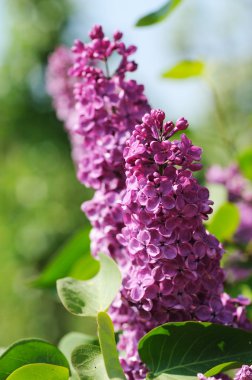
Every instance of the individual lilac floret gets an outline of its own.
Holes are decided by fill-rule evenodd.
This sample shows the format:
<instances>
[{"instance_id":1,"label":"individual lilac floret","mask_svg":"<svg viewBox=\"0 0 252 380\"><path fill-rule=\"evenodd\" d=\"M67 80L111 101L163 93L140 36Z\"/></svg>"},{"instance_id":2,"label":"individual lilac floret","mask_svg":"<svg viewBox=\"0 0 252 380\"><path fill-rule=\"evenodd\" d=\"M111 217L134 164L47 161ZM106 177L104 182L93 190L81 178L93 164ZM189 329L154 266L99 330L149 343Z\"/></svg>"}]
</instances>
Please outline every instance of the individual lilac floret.
<instances>
[{"instance_id":1,"label":"individual lilac floret","mask_svg":"<svg viewBox=\"0 0 252 380\"><path fill-rule=\"evenodd\" d=\"M234 378L234 380L252 380L252 366L245 365L244 364L236 374Z\"/></svg>"}]
</instances>

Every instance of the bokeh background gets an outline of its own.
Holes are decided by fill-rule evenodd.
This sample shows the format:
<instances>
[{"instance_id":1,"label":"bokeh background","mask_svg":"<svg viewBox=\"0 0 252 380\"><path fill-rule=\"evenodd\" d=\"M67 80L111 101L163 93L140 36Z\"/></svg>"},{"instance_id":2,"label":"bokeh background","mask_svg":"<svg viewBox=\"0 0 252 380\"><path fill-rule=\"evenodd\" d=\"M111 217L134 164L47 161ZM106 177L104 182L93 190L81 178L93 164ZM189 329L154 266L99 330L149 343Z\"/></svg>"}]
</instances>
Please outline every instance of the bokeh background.
<instances>
[{"instance_id":1,"label":"bokeh background","mask_svg":"<svg viewBox=\"0 0 252 380\"><path fill-rule=\"evenodd\" d=\"M75 38L87 40L87 33L94 23L102 24L107 34L111 35L114 30L121 29L124 33L126 42L136 44L139 48L135 58L140 65L136 75L137 80L145 84L147 95L152 105L164 109L169 119L176 119L183 115L191 122L191 134L195 142L203 146L205 168L214 163L225 165L236 160L240 152L252 145L252 38L251 34L252 0L213 0L209 1L195 0L185 0L168 19L159 24L142 28L133 26L137 19L163 4L163 0L130 0L124 1L110 0L0 0L0 247L1 260L0 271L0 346L5 346L18 339L25 337L36 336L55 342L70 329L81 329L78 319L69 316L59 304L53 289L38 289L30 285L31 279L38 275L62 244L77 231L88 223L80 210L81 202L91 197L91 192L80 185L75 178L75 171L70 155L70 147L62 125L56 118L45 89L45 72L48 56L56 46L63 43L70 46ZM161 73L183 59L200 59L206 64L206 77L183 80L169 80L161 78Z\"/></svg>"}]
</instances>

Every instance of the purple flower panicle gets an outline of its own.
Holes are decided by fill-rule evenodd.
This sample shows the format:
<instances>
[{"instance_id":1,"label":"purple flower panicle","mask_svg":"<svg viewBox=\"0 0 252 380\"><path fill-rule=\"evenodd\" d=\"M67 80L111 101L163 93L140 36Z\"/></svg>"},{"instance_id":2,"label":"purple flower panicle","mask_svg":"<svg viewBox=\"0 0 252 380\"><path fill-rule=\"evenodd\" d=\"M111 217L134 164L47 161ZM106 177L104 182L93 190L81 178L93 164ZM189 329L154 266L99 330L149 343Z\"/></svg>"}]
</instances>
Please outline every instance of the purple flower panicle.
<instances>
[{"instance_id":1,"label":"purple flower panicle","mask_svg":"<svg viewBox=\"0 0 252 380\"><path fill-rule=\"evenodd\" d=\"M136 50L135 45L127 46L121 41L123 34L117 30L111 40L105 36L101 26L95 24L90 33L90 42L86 43L77 40L71 51L64 47L57 49L49 59L49 64L47 74L47 88L52 97L59 118L64 121L72 146L72 154L75 164L79 181L86 186L98 190L93 199L83 204L82 208L89 218L93 227L91 235L92 241L92 251L95 256L99 252L109 253L117 262L122 262L125 249L117 240L116 236L124 225L121 207L118 202L125 187L125 176L123 152L126 142L134 128L135 124L139 123L143 115L150 109L144 93L144 87L133 80L126 79L126 74L136 70L137 64L129 58ZM119 62L112 73L111 68L111 55L119 57Z\"/></svg>"},{"instance_id":2,"label":"purple flower panicle","mask_svg":"<svg viewBox=\"0 0 252 380\"><path fill-rule=\"evenodd\" d=\"M223 292L224 273L220 266L223 249L218 240L205 229L203 223L212 211L208 190L199 184L193 173L201 168L201 148L194 146L184 133L179 139L169 140L176 132L187 128L188 124L185 119L179 119L176 123L164 122L165 114L159 110L152 110L150 114L144 115L142 124L137 125L124 150L126 173L126 191L122 201L122 206L125 226L118 236L119 242L128 249L128 253L131 264L123 280L122 298L124 307L126 302L136 313L123 326L123 332L119 345L123 346L129 363L131 357L137 358L137 345L133 354L133 338L129 346L125 345L128 334L132 334L134 330L143 333L165 322L190 320L209 321L238 327L246 327L248 323L245 314L245 300L231 298ZM144 370L140 362L137 367L134 361L134 367L124 367L130 379L141 379L140 375ZM122 313L119 307L117 318L122 318Z\"/></svg>"}]
</instances>

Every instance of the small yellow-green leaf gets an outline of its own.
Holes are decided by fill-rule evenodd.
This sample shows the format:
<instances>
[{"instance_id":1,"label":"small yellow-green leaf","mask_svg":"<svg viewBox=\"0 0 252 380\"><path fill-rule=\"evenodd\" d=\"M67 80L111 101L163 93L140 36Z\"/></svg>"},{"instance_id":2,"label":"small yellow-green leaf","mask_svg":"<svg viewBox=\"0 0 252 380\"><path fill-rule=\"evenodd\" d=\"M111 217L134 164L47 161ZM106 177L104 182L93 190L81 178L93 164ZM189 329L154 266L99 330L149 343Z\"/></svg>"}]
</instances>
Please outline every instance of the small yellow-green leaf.
<instances>
[{"instance_id":1,"label":"small yellow-green leaf","mask_svg":"<svg viewBox=\"0 0 252 380\"><path fill-rule=\"evenodd\" d=\"M14 371L7 379L8 380L68 380L69 378L69 371L67 368L59 366L46 364L36 363L38 364L31 364L23 366Z\"/></svg>"},{"instance_id":2,"label":"small yellow-green leaf","mask_svg":"<svg viewBox=\"0 0 252 380\"><path fill-rule=\"evenodd\" d=\"M201 76L203 73L205 68L205 64L201 61L195 60L185 60L180 62L173 67L163 73L162 76L163 78L174 79L185 79L197 76Z\"/></svg>"},{"instance_id":3,"label":"small yellow-green leaf","mask_svg":"<svg viewBox=\"0 0 252 380\"><path fill-rule=\"evenodd\" d=\"M147 26L158 23L162 21L168 17L172 12L182 1L183 0L168 0L162 7L157 10L152 12L141 18L136 22L135 26L140 27Z\"/></svg>"},{"instance_id":4,"label":"small yellow-green leaf","mask_svg":"<svg viewBox=\"0 0 252 380\"><path fill-rule=\"evenodd\" d=\"M239 226L240 220L239 210L236 205L232 203L227 202L220 206L219 208L213 216L208 226L208 230L214 235L221 241L227 240L231 239L234 234Z\"/></svg>"}]
</instances>

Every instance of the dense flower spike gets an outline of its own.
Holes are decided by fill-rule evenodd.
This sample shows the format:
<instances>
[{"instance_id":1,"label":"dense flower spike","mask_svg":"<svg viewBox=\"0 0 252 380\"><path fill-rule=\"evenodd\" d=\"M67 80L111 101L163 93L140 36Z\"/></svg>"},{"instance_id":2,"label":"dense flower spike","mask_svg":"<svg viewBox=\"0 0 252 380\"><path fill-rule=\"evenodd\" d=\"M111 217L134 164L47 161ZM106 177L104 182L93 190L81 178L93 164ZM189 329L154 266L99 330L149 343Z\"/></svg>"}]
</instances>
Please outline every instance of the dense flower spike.
<instances>
[{"instance_id":1,"label":"dense flower spike","mask_svg":"<svg viewBox=\"0 0 252 380\"><path fill-rule=\"evenodd\" d=\"M126 73L136 70L137 64L128 58L136 51L135 46L126 47L121 40L122 33L116 32L112 41L105 37L101 27L96 25L90 32L91 42L85 44L80 41L76 41L71 53L66 47L59 47L49 59L47 74L47 89L53 100L59 119L63 120L68 131L73 145L73 156L76 163L79 180L87 186L96 189L114 190L118 191L125 187L125 178L123 164L123 150L126 141L135 125L149 109L147 99L143 93L144 87L133 80L129 80L125 78ZM120 56L120 61L113 74L109 72L109 59L112 54Z\"/></svg>"},{"instance_id":2,"label":"dense flower spike","mask_svg":"<svg viewBox=\"0 0 252 380\"><path fill-rule=\"evenodd\" d=\"M126 47L121 40L122 32L115 32L112 40L106 38L100 26L94 26L90 33L91 42L85 44L80 41L76 41L71 51L63 47L59 48L50 58L47 76L47 87L54 100L54 104L59 118L63 120L68 131L72 145L72 154L76 165L78 179L85 185L99 191L92 200L84 204L82 208L89 218L93 226L91 235L92 241L92 251L95 255L99 252L107 252L118 262L122 263L125 249L116 241L116 236L121 230L123 223L121 207L117 203L125 186L125 175L123 155L123 148L135 125L149 109L147 100L143 93L144 87L133 80L127 80L125 76L127 72L134 71L138 66L128 58L137 50L134 46ZM109 72L111 54L120 56L120 61L113 74Z\"/></svg>"},{"instance_id":3,"label":"dense flower spike","mask_svg":"<svg viewBox=\"0 0 252 380\"><path fill-rule=\"evenodd\" d=\"M142 125L137 125L124 151L126 166L126 192L122 202L125 226L118 236L119 242L128 248L131 265L123 281L122 299L126 300L136 313L132 320L135 328L137 321L146 331L162 323L170 321L196 320L213 322L246 327L247 321L244 314L246 299L233 299L223 293L223 272L219 265L223 250L217 239L205 230L203 223L212 211L208 190L200 185L192 173L200 169L201 149L193 145L183 133L179 140L169 140L177 131L187 128L187 120L179 119L176 124L164 122L165 114L159 110L152 110L150 114L145 114ZM120 340L121 345L132 330L132 321L123 327L124 334ZM132 343L129 350L125 349L129 359L132 355ZM131 369L135 375L131 379L141 378ZM137 356L136 345L134 358Z\"/></svg>"},{"instance_id":4,"label":"dense flower spike","mask_svg":"<svg viewBox=\"0 0 252 380\"><path fill-rule=\"evenodd\" d=\"M143 93L144 87L133 80L126 80L125 76L127 72L134 71L138 66L128 58L137 50L134 46L127 47L121 41L122 33L116 32L112 41L105 37L101 26L95 26L90 33L91 43L85 44L77 40L72 50L74 54L74 63L69 72L70 76L76 81L74 89L74 93L78 118L75 128L75 132L83 137L83 148L84 153L77 161L79 180L86 186L107 191L112 190L122 190L125 186L125 181L123 155L123 150L125 143L136 123L140 121L144 113L149 110L147 100ZM113 53L120 57L120 62L114 73L110 73L110 64L109 60Z\"/></svg>"}]
</instances>

